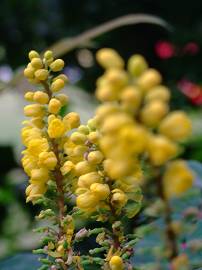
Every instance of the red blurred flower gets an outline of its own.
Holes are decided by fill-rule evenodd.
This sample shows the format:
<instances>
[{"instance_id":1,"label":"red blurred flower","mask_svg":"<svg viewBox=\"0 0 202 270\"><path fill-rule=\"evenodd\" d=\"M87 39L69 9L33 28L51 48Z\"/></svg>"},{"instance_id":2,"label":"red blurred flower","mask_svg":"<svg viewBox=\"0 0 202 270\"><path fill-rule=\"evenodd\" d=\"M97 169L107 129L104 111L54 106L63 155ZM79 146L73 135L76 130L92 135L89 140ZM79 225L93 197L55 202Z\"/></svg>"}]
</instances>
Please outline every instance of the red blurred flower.
<instances>
[{"instance_id":1,"label":"red blurred flower","mask_svg":"<svg viewBox=\"0 0 202 270\"><path fill-rule=\"evenodd\" d=\"M155 50L157 55L161 58L164 59L168 59L174 56L175 52L175 48L173 44L167 41L158 41L155 46Z\"/></svg>"},{"instance_id":2,"label":"red blurred flower","mask_svg":"<svg viewBox=\"0 0 202 270\"><path fill-rule=\"evenodd\" d=\"M194 105L202 105L202 90L201 86L198 85L186 79L182 79L182 80L178 82L178 87L183 94L189 98Z\"/></svg>"},{"instance_id":3,"label":"red blurred flower","mask_svg":"<svg viewBox=\"0 0 202 270\"><path fill-rule=\"evenodd\" d=\"M200 49L198 44L194 42L190 42L188 43L184 46L183 51L185 54L194 55L198 53Z\"/></svg>"}]
</instances>

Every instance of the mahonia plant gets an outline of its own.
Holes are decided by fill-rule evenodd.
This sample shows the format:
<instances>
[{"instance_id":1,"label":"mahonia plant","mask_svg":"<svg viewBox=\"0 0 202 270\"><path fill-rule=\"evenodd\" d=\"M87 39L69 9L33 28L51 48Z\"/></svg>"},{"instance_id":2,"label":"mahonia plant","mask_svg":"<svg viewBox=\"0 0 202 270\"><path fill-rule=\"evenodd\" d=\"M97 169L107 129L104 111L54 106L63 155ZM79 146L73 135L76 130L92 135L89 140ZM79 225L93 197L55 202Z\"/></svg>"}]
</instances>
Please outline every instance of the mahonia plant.
<instances>
[{"instance_id":1,"label":"mahonia plant","mask_svg":"<svg viewBox=\"0 0 202 270\"><path fill-rule=\"evenodd\" d=\"M149 173L143 177L142 186L144 195L148 193L148 186L152 179L153 184L158 198L162 200L166 226L165 230L166 242L166 256L172 264L173 269L177 269L178 262L185 261L188 266L188 259L185 254L179 254L177 242L177 233L174 228L172 218L172 210L170 204L170 200L181 195L191 187L193 183L193 174L184 160L176 159L182 151L182 147L181 142L188 138L191 133L192 127L190 119L184 111L169 111L170 90L166 86L162 85L162 76L156 69L150 68L142 55L132 55L128 61L126 70L124 68L125 64L123 59L115 50L108 48L103 48L98 51L96 57L98 62L105 70L104 74L97 79L96 86L96 98L103 103L97 108L97 117L99 121L101 134L100 143L101 150L108 159L105 166L110 166L109 176L113 178L117 177L116 173L121 176L121 186L129 184L129 190L133 189L130 185L132 181L130 171L136 164L133 159L135 157L143 162ZM119 165L113 167L113 162L121 161ZM122 170L128 174L126 178Z\"/></svg>"},{"instance_id":2,"label":"mahonia plant","mask_svg":"<svg viewBox=\"0 0 202 270\"><path fill-rule=\"evenodd\" d=\"M29 90L25 95L25 99L32 103L24 107L24 114L31 119L23 122L22 139L25 149L23 153L22 164L26 173L29 177L29 184L26 190L27 201L44 206L37 219L47 219L48 225L35 230L46 234L42 239L42 248L35 250L35 254L44 254L40 259L43 264L41 270L49 269L53 270L62 269L88 269L88 265L94 263L104 270L114 270L133 269L129 259L133 254L133 247L137 240L136 235L125 233L122 217L133 218L141 208L142 195L138 183L142 176L140 163L138 157L139 150L135 147L131 147L134 143L134 123L130 116L125 114L120 114L119 122L104 124L104 118L99 115L89 120L87 125L80 125L80 119L78 113L72 112L62 117L61 110L68 102L68 96L58 93L69 79L63 74L57 74L65 67L62 59L54 59L52 51L46 51L42 57L35 51L30 51L29 56L30 61L23 73L30 83L36 85L39 89L35 91ZM80 250L75 249L75 244L95 234L98 247L89 251L87 255L83 255ZM75 217L83 218L86 222L90 219L98 221L100 226L89 230L85 228L75 231ZM117 142L113 147L114 151L107 151L103 146L105 138L105 132ZM76 197L76 208L74 204L73 197ZM130 141L125 140L129 133ZM73 132L69 132L73 129L77 130Z\"/></svg>"}]
</instances>

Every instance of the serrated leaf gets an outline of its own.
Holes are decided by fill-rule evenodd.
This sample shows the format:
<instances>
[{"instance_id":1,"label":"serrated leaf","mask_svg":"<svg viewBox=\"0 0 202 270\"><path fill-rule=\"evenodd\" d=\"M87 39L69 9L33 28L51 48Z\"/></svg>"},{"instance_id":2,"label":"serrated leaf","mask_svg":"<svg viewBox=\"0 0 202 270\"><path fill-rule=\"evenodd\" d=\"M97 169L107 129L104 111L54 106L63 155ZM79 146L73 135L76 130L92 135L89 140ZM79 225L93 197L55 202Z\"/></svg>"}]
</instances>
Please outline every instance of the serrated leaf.
<instances>
[{"instance_id":1,"label":"serrated leaf","mask_svg":"<svg viewBox=\"0 0 202 270\"><path fill-rule=\"evenodd\" d=\"M140 210L141 208L141 204L140 202L136 202L132 200L129 200L124 208L125 212L127 217L130 218L134 217Z\"/></svg>"}]
</instances>

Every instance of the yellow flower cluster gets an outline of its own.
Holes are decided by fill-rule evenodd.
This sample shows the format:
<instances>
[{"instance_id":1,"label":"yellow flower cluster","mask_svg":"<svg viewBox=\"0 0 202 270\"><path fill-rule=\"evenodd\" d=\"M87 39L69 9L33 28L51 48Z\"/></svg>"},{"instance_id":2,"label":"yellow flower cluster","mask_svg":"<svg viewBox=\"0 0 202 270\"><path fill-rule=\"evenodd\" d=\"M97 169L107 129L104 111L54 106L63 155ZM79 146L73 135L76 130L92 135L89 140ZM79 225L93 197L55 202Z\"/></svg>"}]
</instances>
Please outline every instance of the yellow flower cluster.
<instances>
[{"instance_id":1,"label":"yellow flower cluster","mask_svg":"<svg viewBox=\"0 0 202 270\"><path fill-rule=\"evenodd\" d=\"M65 133L78 126L80 122L78 114L74 113L69 113L63 119L60 115L60 110L68 101L68 97L63 94L54 94L63 88L68 79L64 74L56 75L55 77L54 73L62 70L64 66L63 60L59 59L54 59L52 51L46 51L42 59L36 51L30 51L29 56L30 62L24 70L24 75L31 83L41 85L43 90L35 91L27 91L24 98L32 104L24 106L24 115L30 118L30 119L23 122L24 126L21 133L23 143L26 148L22 153L23 154L22 163L25 171L30 178L30 183L26 190L27 201L33 201L45 193L47 189L47 184L50 179L55 181L54 174L56 168L61 166L65 161L64 153L59 153L58 149L62 148L65 140L69 140Z\"/></svg>"},{"instance_id":2,"label":"yellow flower cluster","mask_svg":"<svg viewBox=\"0 0 202 270\"><path fill-rule=\"evenodd\" d=\"M140 171L139 165L136 161L136 171L138 171L137 175L132 176L124 179L123 171L126 169L122 169L122 175L117 173L112 163L113 161L105 158L105 155L101 149L99 144L100 140L100 132L98 128L98 124L97 117L89 120L87 125L80 125L76 131L72 133L69 140L64 143L64 152L67 154L68 158L61 169L63 175L69 174L75 179L77 179L76 191L77 197L76 201L77 207L81 209L88 214L105 210L110 210L110 206L114 208L115 212L119 213L127 202L128 198L125 192L129 191L131 185L137 182L137 176L139 177ZM117 174L112 177L111 173L113 170ZM121 163L116 166L122 166ZM124 158L122 158L123 164L124 162ZM125 166L128 166L127 162Z\"/></svg>"},{"instance_id":3,"label":"yellow flower cluster","mask_svg":"<svg viewBox=\"0 0 202 270\"><path fill-rule=\"evenodd\" d=\"M128 61L126 71L124 68L124 62L120 55L114 50L105 48L98 51L96 56L98 62L105 70L104 74L97 80L96 96L103 104L97 109L97 114L100 124L101 137L100 146L103 152L107 158L117 159L120 157L123 159L118 166L114 165L114 169L111 169L110 177L116 177L116 174L121 175L122 169L129 172L129 169L133 170L134 161L134 157L141 154L148 159L152 166L158 167L164 165L170 160L177 156L179 152L179 142L187 138L191 133L192 127L191 122L185 112L181 111L175 111L169 112L170 91L166 86L162 85L162 78L160 74L157 70L150 68L144 58L140 55L133 55ZM179 191L175 194L178 195L185 190L191 185L192 181L180 181L181 188L178 183L173 181ZM184 170L187 172L188 168L184 166ZM128 170L125 169L128 165Z\"/></svg>"}]
</instances>

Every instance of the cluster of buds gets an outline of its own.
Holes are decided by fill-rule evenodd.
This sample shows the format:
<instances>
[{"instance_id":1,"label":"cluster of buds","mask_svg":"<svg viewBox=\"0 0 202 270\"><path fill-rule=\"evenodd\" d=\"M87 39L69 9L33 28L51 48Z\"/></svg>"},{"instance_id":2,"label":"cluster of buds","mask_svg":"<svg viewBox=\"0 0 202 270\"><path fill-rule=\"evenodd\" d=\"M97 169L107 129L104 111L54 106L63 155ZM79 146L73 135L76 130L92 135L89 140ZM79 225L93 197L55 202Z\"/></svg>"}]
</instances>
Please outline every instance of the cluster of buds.
<instances>
[{"instance_id":1,"label":"cluster of buds","mask_svg":"<svg viewBox=\"0 0 202 270\"><path fill-rule=\"evenodd\" d=\"M101 146L109 157L111 155L117 156L120 154L124 155L128 151L133 151L144 156L154 168L167 165L168 161L176 157L180 152L180 147L179 143L190 135L192 130L190 118L182 111L169 111L170 90L166 86L162 85L162 78L159 72L155 69L149 67L142 55L132 55L128 61L126 71L124 68L124 62L120 55L115 51L111 49L102 49L97 52L97 62L105 69L105 73L97 80L96 97L103 103L97 111L102 120L101 131L103 135L101 141ZM164 181L164 188L166 196L171 197L182 193L192 186L193 176L188 167L184 161L179 160L170 163L165 170ZM124 142L125 144L122 153L118 153L119 144L117 144L115 139L117 135L116 125L120 125L125 121L126 128L121 129L120 136L125 137ZM172 188L170 188L170 174L177 176L172 178ZM133 128L129 127L133 124ZM119 138L119 142L123 141Z\"/></svg>"}]
</instances>

